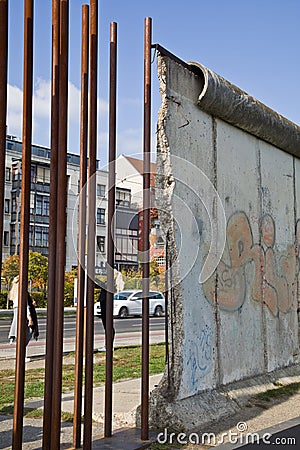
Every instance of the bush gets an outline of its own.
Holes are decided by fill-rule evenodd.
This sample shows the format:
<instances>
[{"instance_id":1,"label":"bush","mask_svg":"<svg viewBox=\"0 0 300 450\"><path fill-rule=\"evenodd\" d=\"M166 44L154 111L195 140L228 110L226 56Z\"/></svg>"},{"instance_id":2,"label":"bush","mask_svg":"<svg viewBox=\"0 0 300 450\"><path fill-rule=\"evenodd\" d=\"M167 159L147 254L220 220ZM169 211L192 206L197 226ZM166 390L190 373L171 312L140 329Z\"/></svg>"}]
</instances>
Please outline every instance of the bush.
<instances>
[{"instance_id":1,"label":"bush","mask_svg":"<svg viewBox=\"0 0 300 450\"><path fill-rule=\"evenodd\" d=\"M31 292L30 294L32 298L32 299L36 301L36 307L41 308L43 308L47 306L47 299L44 292ZM8 292L6 291L1 291L0 296L0 309L7 309L7 296ZM9 301L9 309L12 309L13 303L14 302Z\"/></svg>"},{"instance_id":2,"label":"bush","mask_svg":"<svg viewBox=\"0 0 300 450\"><path fill-rule=\"evenodd\" d=\"M46 308L47 306L47 298L45 292L35 291L34 291L30 293L30 294L33 300L35 300L36 304L36 308Z\"/></svg>"},{"instance_id":3,"label":"bush","mask_svg":"<svg viewBox=\"0 0 300 450\"><path fill-rule=\"evenodd\" d=\"M0 309L7 309L7 296L8 292L6 291L1 291L0 296ZM12 302L9 302L9 308L13 307L12 306Z\"/></svg>"}]
</instances>

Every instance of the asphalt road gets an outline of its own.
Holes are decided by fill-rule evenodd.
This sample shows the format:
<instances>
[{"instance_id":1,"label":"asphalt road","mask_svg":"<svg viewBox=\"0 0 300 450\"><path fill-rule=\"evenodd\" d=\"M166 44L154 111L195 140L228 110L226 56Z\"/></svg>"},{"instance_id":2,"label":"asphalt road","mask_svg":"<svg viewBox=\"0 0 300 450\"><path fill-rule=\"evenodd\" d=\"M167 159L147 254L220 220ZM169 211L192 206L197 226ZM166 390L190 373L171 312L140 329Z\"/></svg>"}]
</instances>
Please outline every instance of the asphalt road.
<instances>
[{"instance_id":1,"label":"asphalt road","mask_svg":"<svg viewBox=\"0 0 300 450\"><path fill-rule=\"evenodd\" d=\"M124 319L114 319L114 325L117 335L121 336L122 334L127 335L131 333L141 333L142 327L142 322L141 318L128 318ZM64 321L64 339L75 339L76 325L76 317L75 316L66 315ZM12 318L0 318L0 344L8 344L8 335ZM161 332L163 342L164 338L165 317L150 317L150 331L154 331ZM39 340L44 340L46 337L46 315L38 318L39 328L40 333ZM95 316L94 321L95 336L99 337L104 335L104 331L102 325L101 318Z\"/></svg>"}]
</instances>

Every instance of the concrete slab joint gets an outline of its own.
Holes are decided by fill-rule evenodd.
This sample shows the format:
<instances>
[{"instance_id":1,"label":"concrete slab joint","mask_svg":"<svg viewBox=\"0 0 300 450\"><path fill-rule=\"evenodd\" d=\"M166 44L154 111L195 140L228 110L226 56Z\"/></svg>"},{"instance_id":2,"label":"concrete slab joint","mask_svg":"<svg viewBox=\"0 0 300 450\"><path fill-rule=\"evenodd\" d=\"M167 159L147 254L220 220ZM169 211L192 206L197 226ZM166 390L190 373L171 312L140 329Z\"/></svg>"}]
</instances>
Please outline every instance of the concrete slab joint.
<instances>
[{"instance_id":1,"label":"concrete slab joint","mask_svg":"<svg viewBox=\"0 0 300 450\"><path fill-rule=\"evenodd\" d=\"M158 73L162 101L157 124L157 173L156 177L157 203L163 231L168 238L171 280L169 312L170 364L158 386L150 395L150 425L157 428L167 427L190 430L238 411L250 395L267 388L279 377L299 375L299 346L297 310L299 301L300 195L300 164L295 155L299 156L300 128L291 123L226 81L197 65L203 73L195 73L169 55L158 53ZM219 96L225 88L228 96L244 96L248 101L232 107L230 120L218 116L218 107L224 108L225 99ZM240 115L246 114L250 129L244 128L232 118L235 108ZM268 138L268 125L273 124L281 133L280 142ZM213 111L200 106L210 89L213 93ZM212 253L215 267L210 266L208 276L203 278L203 268ZM259 107L266 116L266 124L263 128L256 123Z\"/></svg>"}]
</instances>

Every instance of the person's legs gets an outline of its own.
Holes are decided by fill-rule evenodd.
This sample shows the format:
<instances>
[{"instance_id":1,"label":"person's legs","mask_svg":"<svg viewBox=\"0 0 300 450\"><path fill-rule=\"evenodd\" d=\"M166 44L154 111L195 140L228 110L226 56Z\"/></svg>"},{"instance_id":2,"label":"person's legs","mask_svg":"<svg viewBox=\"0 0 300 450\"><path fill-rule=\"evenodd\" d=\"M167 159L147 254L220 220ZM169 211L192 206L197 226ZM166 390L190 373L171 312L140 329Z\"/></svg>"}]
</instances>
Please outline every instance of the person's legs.
<instances>
[{"instance_id":1,"label":"person's legs","mask_svg":"<svg viewBox=\"0 0 300 450\"><path fill-rule=\"evenodd\" d=\"M101 312L101 316L103 327L106 333L106 301L101 301L100 299ZM98 349L98 351L103 352L107 351L105 346L103 347ZM114 342L115 332L114 326L112 332L113 334L112 343Z\"/></svg>"},{"instance_id":2,"label":"person's legs","mask_svg":"<svg viewBox=\"0 0 300 450\"><path fill-rule=\"evenodd\" d=\"M18 307L14 308L14 313L13 318L10 329L8 339L9 337L10 343L11 343L15 342L17 335L17 330L18 312Z\"/></svg>"}]
</instances>

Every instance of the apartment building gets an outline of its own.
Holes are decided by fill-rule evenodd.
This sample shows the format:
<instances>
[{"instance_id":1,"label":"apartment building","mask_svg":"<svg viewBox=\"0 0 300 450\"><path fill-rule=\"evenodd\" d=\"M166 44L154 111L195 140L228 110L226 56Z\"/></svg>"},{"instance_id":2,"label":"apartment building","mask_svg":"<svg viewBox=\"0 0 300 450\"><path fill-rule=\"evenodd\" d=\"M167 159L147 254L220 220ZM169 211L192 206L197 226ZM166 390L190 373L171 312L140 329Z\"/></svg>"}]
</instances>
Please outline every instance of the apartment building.
<instances>
[{"instance_id":1,"label":"apartment building","mask_svg":"<svg viewBox=\"0 0 300 450\"><path fill-rule=\"evenodd\" d=\"M127 188L131 193L131 205L135 207L139 212L139 250L142 250L141 245L142 240L143 218L143 214L142 210L143 204L143 161L139 159L124 155L120 155L116 160L117 185L117 189L126 191ZM155 196L155 185L156 163L150 163L150 202L151 206L150 223L150 259L156 261L161 270L164 270L165 266L165 240L159 222L159 212L156 207Z\"/></svg>"},{"instance_id":2,"label":"apartment building","mask_svg":"<svg viewBox=\"0 0 300 450\"><path fill-rule=\"evenodd\" d=\"M139 265L138 254L140 249L142 222L142 161L121 155L116 162L117 174L115 232L115 262L118 270L137 270ZM32 144L29 245L32 250L48 256L49 238L50 173L50 148ZM4 212L3 260L9 255L18 254L20 247L20 219L22 172L22 142L13 136L7 136L6 143L5 192ZM78 234L79 190L80 159L78 154L67 153L67 223L66 246L66 271L78 266L77 253ZM97 274L105 274L107 257L107 236L108 226L107 222L108 194L107 190L108 180L108 172L97 168L96 175L96 203L95 270ZM164 267L164 241L161 235L157 213L152 207L151 220L151 254L157 261L160 267ZM153 190L153 203L154 201L154 175L156 168L155 164L151 164L151 186Z\"/></svg>"},{"instance_id":3,"label":"apartment building","mask_svg":"<svg viewBox=\"0 0 300 450\"><path fill-rule=\"evenodd\" d=\"M29 244L31 250L39 252L48 257L49 219L50 187L50 148L33 145L32 150L31 176ZM19 253L20 239L20 222L22 167L22 143L16 138L12 136L7 136L6 145L5 190L5 195L3 247L2 251L4 260L6 256ZM67 158L67 187L68 191L67 210L66 260L66 270L68 271L77 266L78 213L79 199L79 166L80 162L79 155L68 153ZM97 192L96 215L96 273L105 272L106 258L107 216L107 187L108 173L98 169L96 174Z\"/></svg>"}]
</instances>

